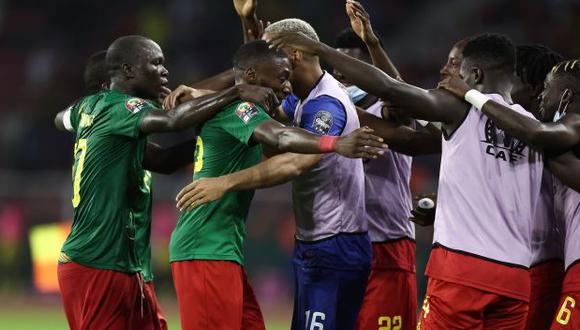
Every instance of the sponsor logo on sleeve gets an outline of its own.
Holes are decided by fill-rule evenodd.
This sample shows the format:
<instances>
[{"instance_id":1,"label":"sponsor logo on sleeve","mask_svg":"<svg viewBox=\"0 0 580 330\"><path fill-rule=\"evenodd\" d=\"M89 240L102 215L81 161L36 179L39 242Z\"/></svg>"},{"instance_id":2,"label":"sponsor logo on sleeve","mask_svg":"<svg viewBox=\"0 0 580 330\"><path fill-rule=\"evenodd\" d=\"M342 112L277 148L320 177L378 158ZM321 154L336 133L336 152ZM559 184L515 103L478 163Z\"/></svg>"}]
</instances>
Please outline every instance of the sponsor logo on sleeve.
<instances>
[{"instance_id":1,"label":"sponsor logo on sleeve","mask_svg":"<svg viewBox=\"0 0 580 330\"><path fill-rule=\"evenodd\" d=\"M249 102L243 102L238 105L235 111L236 115L246 124L259 112L258 109L253 103Z\"/></svg>"},{"instance_id":2,"label":"sponsor logo on sleeve","mask_svg":"<svg viewBox=\"0 0 580 330\"><path fill-rule=\"evenodd\" d=\"M143 109L146 105L146 101L140 98L131 98L126 101L126 107L130 112L134 114L137 113Z\"/></svg>"},{"instance_id":3,"label":"sponsor logo on sleeve","mask_svg":"<svg viewBox=\"0 0 580 330\"><path fill-rule=\"evenodd\" d=\"M323 135L328 134L333 123L333 119L332 114L328 111L324 111L324 110L316 113L313 123L313 127L316 131L317 132Z\"/></svg>"}]
</instances>

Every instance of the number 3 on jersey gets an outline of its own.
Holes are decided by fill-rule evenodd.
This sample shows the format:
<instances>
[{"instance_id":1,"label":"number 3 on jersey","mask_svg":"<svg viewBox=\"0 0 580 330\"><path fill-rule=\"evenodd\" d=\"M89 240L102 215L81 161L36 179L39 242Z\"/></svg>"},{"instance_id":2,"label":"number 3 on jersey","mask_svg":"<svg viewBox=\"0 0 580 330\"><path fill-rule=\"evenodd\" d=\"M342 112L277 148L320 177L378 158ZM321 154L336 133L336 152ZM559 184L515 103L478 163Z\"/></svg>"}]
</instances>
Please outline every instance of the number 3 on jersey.
<instances>
[{"instance_id":1,"label":"number 3 on jersey","mask_svg":"<svg viewBox=\"0 0 580 330\"><path fill-rule=\"evenodd\" d=\"M203 167L203 163L204 147L202 138L198 135L196 142L195 158L194 163L194 172L196 172L200 171Z\"/></svg>"},{"instance_id":2,"label":"number 3 on jersey","mask_svg":"<svg viewBox=\"0 0 580 330\"><path fill-rule=\"evenodd\" d=\"M87 139L79 139L75 145L74 149L74 153L75 161L73 168L73 195L72 202L74 209L78 206L80 202L80 191L81 177L84 166L85 159L87 150Z\"/></svg>"}]
</instances>

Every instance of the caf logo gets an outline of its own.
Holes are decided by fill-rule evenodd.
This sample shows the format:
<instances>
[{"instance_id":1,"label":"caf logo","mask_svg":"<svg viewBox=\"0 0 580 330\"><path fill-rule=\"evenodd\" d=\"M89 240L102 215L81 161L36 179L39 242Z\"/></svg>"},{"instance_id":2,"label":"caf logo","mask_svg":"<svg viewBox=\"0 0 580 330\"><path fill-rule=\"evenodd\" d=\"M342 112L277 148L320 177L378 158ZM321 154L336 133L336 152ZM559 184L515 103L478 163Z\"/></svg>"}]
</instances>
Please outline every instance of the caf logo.
<instances>
[{"instance_id":1,"label":"caf logo","mask_svg":"<svg viewBox=\"0 0 580 330\"><path fill-rule=\"evenodd\" d=\"M481 141L482 143L487 144L485 150L486 154L493 156L497 159L499 159L510 162L515 162L524 157L524 153L523 152L527 145L523 142L513 137L501 130L497 128L496 124L491 119L487 119L484 130L484 134L485 140Z\"/></svg>"},{"instance_id":2,"label":"caf logo","mask_svg":"<svg viewBox=\"0 0 580 330\"><path fill-rule=\"evenodd\" d=\"M145 101L143 99L137 98L132 98L126 101L126 109L133 113L136 113L142 110L146 105Z\"/></svg>"}]
</instances>

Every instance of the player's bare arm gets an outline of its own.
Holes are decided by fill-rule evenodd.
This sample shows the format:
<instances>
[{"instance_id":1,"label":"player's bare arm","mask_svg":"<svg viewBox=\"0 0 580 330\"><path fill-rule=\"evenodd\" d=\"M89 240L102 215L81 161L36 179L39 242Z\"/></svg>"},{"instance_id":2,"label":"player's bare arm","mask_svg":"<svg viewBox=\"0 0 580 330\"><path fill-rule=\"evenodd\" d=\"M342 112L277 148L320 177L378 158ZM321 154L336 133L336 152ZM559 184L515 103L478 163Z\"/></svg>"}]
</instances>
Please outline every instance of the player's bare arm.
<instances>
[{"instance_id":1,"label":"player's bare arm","mask_svg":"<svg viewBox=\"0 0 580 330\"><path fill-rule=\"evenodd\" d=\"M213 90L203 89L198 89L194 88L184 85L179 85L176 89L172 91L167 95L163 101L163 109L168 110L173 108L182 103L193 100L200 97L216 93L217 92Z\"/></svg>"},{"instance_id":2,"label":"player's bare arm","mask_svg":"<svg viewBox=\"0 0 580 330\"><path fill-rule=\"evenodd\" d=\"M266 109L274 108L278 104L278 100L271 89L253 85L243 84L239 84L224 91L198 98L188 102L179 105L173 109L167 111L155 109L150 111L144 118L141 124L141 132L146 133L161 132L182 130L191 127L201 125L228 104L239 98L264 105Z\"/></svg>"},{"instance_id":3,"label":"player's bare arm","mask_svg":"<svg viewBox=\"0 0 580 330\"><path fill-rule=\"evenodd\" d=\"M165 174L171 174L189 164L194 163L194 154L190 151L194 149L195 144L195 140L189 140L170 147L164 147L152 142L148 142L143 161L143 167L148 170L158 173Z\"/></svg>"},{"instance_id":4,"label":"player's bare arm","mask_svg":"<svg viewBox=\"0 0 580 330\"><path fill-rule=\"evenodd\" d=\"M234 75L233 70L229 69L213 76L192 84L191 87L197 89L206 90L221 91L230 87L234 85Z\"/></svg>"},{"instance_id":5,"label":"player's bare arm","mask_svg":"<svg viewBox=\"0 0 580 330\"><path fill-rule=\"evenodd\" d=\"M254 143L262 143L277 149L283 152L292 152L304 154L314 154L334 152L350 158L375 158L379 155L383 154L384 150L387 146L382 143L383 139L372 134L373 130L367 127L359 128L348 135L339 137L314 135L303 129L299 128L285 126L273 120L269 120L256 127L251 138Z\"/></svg>"},{"instance_id":6,"label":"player's bare arm","mask_svg":"<svg viewBox=\"0 0 580 330\"><path fill-rule=\"evenodd\" d=\"M374 32L371 23L370 16L364 7L359 2L351 0L347 0L346 5L346 12L353 30L366 44L372 59L373 65L382 70L390 76L398 80L403 80L398 71L381 45L379 39Z\"/></svg>"},{"instance_id":7,"label":"player's bare arm","mask_svg":"<svg viewBox=\"0 0 580 330\"><path fill-rule=\"evenodd\" d=\"M469 108L468 104L456 98L448 92L441 89L427 90L393 79L377 68L339 52L325 44L308 38L300 34L291 33L269 36L269 41L272 47L290 47L318 55L330 65L340 71L349 81L370 93L385 100L387 105L405 111L409 116L430 121L437 121L442 122L447 130L453 131L459 124L464 117Z\"/></svg>"},{"instance_id":8,"label":"player's bare arm","mask_svg":"<svg viewBox=\"0 0 580 330\"><path fill-rule=\"evenodd\" d=\"M580 115L569 111L562 119L555 123L543 123L520 114L503 105L491 100L483 104L481 111L493 120L497 126L516 137L532 145L536 148L558 150L566 150L580 143ZM464 81L455 76L447 76L440 82L439 86L448 90L460 99L464 99L466 94L470 89Z\"/></svg>"},{"instance_id":9,"label":"player's bare arm","mask_svg":"<svg viewBox=\"0 0 580 330\"><path fill-rule=\"evenodd\" d=\"M322 155L308 155L289 153L285 153L270 158L255 166L227 175L214 178L202 178L194 181L183 188L178 194L176 198L177 206L181 211L185 210L190 211L200 205L214 201L220 198L226 193L236 191L267 188L284 183L300 175L313 166L321 159Z\"/></svg>"},{"instance_id":10,"label":"player's bare arm","mask_svg":"<svg viewBox=\"0 0 580 330\"><path fill-rule=\"evenodd\" d=\"M572 151L566 153L548 160L548 166L550 170L560 181L573 189L578 192L580 192L580 176L577 174L580 173L580 158Z\"/></svg>"},{"instance_id":11,"label":"player's bare arm","mask_svg":"<svg viewBox=\"0 0 580 330\"><path fill-rule=\"evenodd\" d=\"M436 136L427 131L419 131L407 126L395 122L382 119L361 109L357 108L357 112L361 125L368 126L374 130L374 134L382 138L389 146L389 148L397 152L413 156L440 153L441 151L441 140L440 133Z\"/></svg>"},{"instance_id":12,"label":"player's bare arm","mask_svg":"<svg viewBox=\"0 0 580 330\"><path fill-rule=\"evenodd\" d=\"M233 4L237 14L240 18L242 26L244 41L246 43L250 41L256 40L260 39L264 29L264 24L262 20L258 20L256 12L257 8L258 2L257 0L233 0Z\"/></svg>"}]
</instances>

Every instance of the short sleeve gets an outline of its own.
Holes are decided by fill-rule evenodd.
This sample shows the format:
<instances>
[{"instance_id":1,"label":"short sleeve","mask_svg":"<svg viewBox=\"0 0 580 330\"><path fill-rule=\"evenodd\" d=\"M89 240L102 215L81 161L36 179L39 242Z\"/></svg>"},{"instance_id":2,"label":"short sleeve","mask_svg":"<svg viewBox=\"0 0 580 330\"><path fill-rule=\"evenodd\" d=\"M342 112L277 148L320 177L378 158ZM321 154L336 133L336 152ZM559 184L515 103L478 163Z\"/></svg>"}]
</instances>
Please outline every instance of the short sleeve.
<instances>
[{"instance_id":1,"label":"short sleeve","mask_svg":"<svg viewBox=\"0 0 580 330\"><path fill-rule=\"evenodd\" d=\"M286 98L282 100L281 106L284 112L288 118L292 121L294 120L294 114L299 100L297 96L293 94L289 94Z\"/></svg>"},{"instance_id":2,"label":"short sleeve","mask_svg":"<svg viewBox=\"0 0 580 330\"><path fill-rule=\"evenodd\" d=\"M111 132L112 134L125 136L133 138L138 138L140 135L140 127L143 119L150 110L155 108L150 102L143 99L135 97L130 97L113 104L111 109L112 113Z\"/></svg>"},{"instance_id":3,"label":"short sleeve","mask_svg":"<svg viewBox=\"0 0 580 330\"><path fill-rule=\"evenodd\" d=\"M340 136L342 133L346 124L346 111L342 103L337 99L327 95L323 95L309 101L303 106L302 115L300 122L300 127L318 135L323 135Z\"/></svg>"},{"instance_id":4,"label":"short sleeve","mask_svg":"<svg viewBox=\"0 0 580 330\"><path fill-rule=\"evenodd\" d=\"M249 102L241 102L236 105L234 105L226 109L216 116L216 119L221 120L220 125L225 131L245 145L249 145L249 141L254 131L254 129L265 121L272 120L262 107L256 104Z\"/></svg>"}]
</instances>

